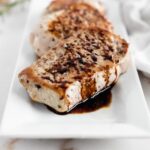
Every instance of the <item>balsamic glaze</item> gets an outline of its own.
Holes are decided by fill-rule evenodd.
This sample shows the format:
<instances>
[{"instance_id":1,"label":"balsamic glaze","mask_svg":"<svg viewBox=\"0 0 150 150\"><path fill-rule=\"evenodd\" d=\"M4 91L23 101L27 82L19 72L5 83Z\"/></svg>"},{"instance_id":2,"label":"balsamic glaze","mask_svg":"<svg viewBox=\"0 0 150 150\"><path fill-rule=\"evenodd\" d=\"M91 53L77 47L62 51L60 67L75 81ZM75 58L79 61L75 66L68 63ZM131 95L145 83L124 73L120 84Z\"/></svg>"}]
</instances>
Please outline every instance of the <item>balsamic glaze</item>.
<instances>
[{"instance_id":1,"label":"balsamic glaze","mask_svg":"<svg viewBox=\"0 0 150 150\"><path fill-rule=\"evenodd\" d=\"M109 90L107 91L106 91L102 93L99 94L93 98L91 98L85 102L80 104L70 111L69 113L74 114L80 114L84 113L93 112L99 109L104 107L108 107L111 103L112 99L112 95L110 90Z\"/></svg>"},{"instance_id":2,"label":"balsamic glaze","mask_svg":"<svg viewBox=\"0 0 150 150\"><path fill-rule=\"evenodd\" d=\"M61 115L72 114L80 114L92 112L99 110L101 108L107 107L111 104L112 98L111 88L99 94L94 97L87 100L87 101L77 105L75 108L68 112L62 113L60 113L51 108L52 107L47 106L47 108L51 111L52 111L57 114Z\"/></svg>"}]
</instances>

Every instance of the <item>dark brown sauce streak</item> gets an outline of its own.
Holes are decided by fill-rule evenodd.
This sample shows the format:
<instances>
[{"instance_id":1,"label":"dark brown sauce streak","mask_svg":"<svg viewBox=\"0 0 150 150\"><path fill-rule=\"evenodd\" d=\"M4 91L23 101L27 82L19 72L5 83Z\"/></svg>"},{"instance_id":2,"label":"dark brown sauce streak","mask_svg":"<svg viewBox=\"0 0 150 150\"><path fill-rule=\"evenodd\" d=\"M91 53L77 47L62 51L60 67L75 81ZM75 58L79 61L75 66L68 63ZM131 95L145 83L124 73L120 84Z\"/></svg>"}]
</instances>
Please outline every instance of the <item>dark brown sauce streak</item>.
<instances>
[{"instance_id":1,"label":"dark brown sauce streak","mask_svg":"<svg viewBox=\"0 0 150 150\"><path fill-rule=\"evenodd\" d=\"M86 102L80 104L70 111L69 113L74 114L80 114L84 113L93 112L100 109L101 108L108 107L110 104L112 100L112 95L110 90L104 92L100 94L99 94L93 98L88 99Z\"/></svg>"},{"instance_id":2,"label":"dark brown sauce streak","mask_svg":"<svg viewBox=\"0 0 150 150\"><path fill-rule=\"evenodd\" d=\"M61 115L74 114L81 114L86 113L93 112L100 109L101 108L107 107L110 106L110 105L112 101L112 95L111 90L113 86L112 86L107 89L103 91L98 94L97 94L91 98L90 98L86 101L76 105L73 109L68 112L60 113L55 110L52 108L48 106L46 107L51 111L52 111L57 114Z\"/></svg>"}]
</instances>

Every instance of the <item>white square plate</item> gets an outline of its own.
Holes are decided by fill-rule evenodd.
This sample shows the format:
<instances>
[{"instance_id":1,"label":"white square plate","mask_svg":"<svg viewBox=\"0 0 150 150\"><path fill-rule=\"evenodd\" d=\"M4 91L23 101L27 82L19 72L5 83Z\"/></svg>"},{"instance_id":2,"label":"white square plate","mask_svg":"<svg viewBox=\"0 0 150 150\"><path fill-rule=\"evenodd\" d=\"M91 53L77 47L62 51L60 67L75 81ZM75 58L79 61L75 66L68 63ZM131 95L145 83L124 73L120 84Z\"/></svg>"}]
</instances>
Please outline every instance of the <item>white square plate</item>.
<instances>
[{"instance_id":1,"label":"white square plate","mask_svg":"<svg viewBox=\"0 0 150 150\"><path fill-rule=\"evenodd\" d=\"M24 88L23 89L18 80L17 75L19 71L28 66L34 61L35 55L33 51L30 46L28 39L30 33L34 27L43 11L48 4L50 0L32 0L28 23L26 27L23 42L18 58L17 64L12 83L10 89L8 98L2 122L2 126L1 131L4 136L14 137L29 138L105 138L128 137L145 137L149 136L150 130L149 114L148 110L141 87L134 63L131 60L128 72L120 77L119 82L115 86L112 91L113 96L111 105L107 108L103 108L95 112L83 114L72 114L61 116L47 110L44 105L32 103L31 102ZM105 1L105 6L107 10L108 15L113 24L115 28L116 32L127 39L127 35L119 14L119 4L114 1Z\"/></svg>"}]
</instances>

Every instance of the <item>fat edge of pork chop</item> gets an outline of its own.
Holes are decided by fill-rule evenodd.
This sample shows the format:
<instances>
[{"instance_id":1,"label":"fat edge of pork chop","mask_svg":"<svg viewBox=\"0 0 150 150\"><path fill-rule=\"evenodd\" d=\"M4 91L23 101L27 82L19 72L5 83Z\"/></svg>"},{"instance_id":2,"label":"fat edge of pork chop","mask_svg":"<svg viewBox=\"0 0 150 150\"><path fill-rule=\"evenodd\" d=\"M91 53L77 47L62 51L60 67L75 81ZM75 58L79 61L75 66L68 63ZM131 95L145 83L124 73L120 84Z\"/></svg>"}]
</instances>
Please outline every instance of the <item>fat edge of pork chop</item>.
<instances>
[{"instance_id":1,"label":"fat edge of pork chop","mask_svg":"<svg viewBox=\"0 0 150 150\"><path fill-rule=\"evenodd\" d=\"M76 32L80 29L89 27L94 26L111 31L112 31L112 27L111 23L107 20L105 16L102 14L96 9L85 3L75 3L65 10L56 11L55 13L51 13L44 16L33 32L31 34L30 38L30 42L37 55L40 57L41 56L47 51L51 48L58 44L61 40L66 39L71 36L74 32Z\"/></svg>"},{"instance_id":2,"label":"fat edge of pork chop","mask_svg":"<svg viewBox=\"0 0 150 150\"><path fill-rule=\"evenodd\" d=\"M107 31L99 29L86 29L76 33L74 36L64 41L56 47L52 49L45 54L38 60L34 64L22 71L19 75L20 81L26 89L33 101L45 104L51 107L58 112L67 112L77 104L86 100L90 97L94 95L98 92L117 82L119 76L122 72L120 65L120 62L126 57L128 50L128 44L123 40L119 37Z\"/></svg>"}]
</instances>

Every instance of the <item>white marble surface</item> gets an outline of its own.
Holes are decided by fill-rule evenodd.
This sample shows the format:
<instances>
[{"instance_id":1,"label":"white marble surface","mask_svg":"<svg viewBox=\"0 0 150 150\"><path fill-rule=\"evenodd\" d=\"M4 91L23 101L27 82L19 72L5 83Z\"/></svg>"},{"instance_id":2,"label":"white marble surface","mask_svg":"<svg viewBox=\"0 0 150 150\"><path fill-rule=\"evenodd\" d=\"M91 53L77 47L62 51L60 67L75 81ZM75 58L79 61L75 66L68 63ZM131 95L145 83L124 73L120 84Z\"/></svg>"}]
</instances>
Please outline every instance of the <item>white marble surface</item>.
<instances>
[{"instance_id":1,"label":"white marble surface","mask_svg":"<svg viewBox=\"0 0 150 150\"><path fill-rule=\"evenodd\" d=\"M46 140L15 139L11 139L0 137L0 150L88 150L97 150L101 149L104 150L131 150L129 149L135 150L133 149L139 150L143 149L144 150L149 150L150 148L150 139L129 139L99 140ZM22 10L18 9L12 12L9 16L5 16L4 18L0 18L0 71L1 69L0 78L0 120L1 118L7 96L8 91L11 79L15 65L17 55L22 37L23 30L25 25L28 9L28 7L26 7ZM150 109L150 79L149 79L145 77L140 73L140 77L145 96Z\"/></svg>"}]
</instances>

